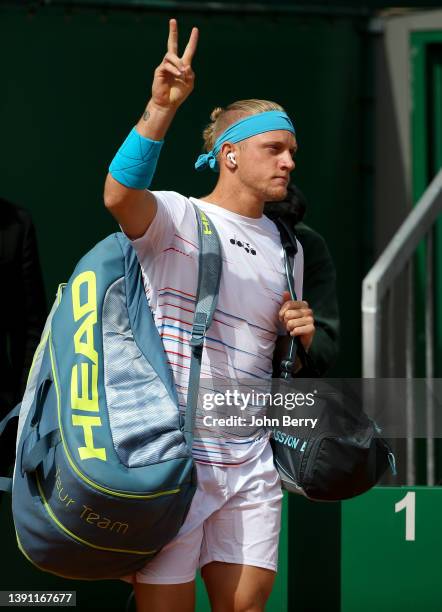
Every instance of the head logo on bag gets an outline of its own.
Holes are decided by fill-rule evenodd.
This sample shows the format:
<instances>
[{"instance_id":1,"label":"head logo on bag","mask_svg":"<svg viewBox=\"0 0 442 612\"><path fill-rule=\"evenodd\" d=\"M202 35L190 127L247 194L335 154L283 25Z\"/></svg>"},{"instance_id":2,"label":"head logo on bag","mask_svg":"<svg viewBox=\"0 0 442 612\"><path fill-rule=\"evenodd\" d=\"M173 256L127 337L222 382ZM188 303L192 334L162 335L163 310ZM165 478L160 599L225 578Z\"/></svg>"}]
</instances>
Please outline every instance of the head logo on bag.
<instances>
[{"instance_id":1,"label":"head logo on bag","mask_svg":"<svg viewBox=\"0 0 442 612\"><path fill-rule=\"evenodd\" d=\"M98 388L98 354L94 344L94 327L97 321L96 274L92 271L85 271L75 277L72 283L72 304L74 321L80 323L73 337L75 352L78 356L83 356L87 360L74 365L72 369L71 384L71 409L75 410L99 413ZM72 425L83 428L85 445L78 448L80 459L84 460L94 457L106 462L106 448L94 448L93 428L103 426L100 416L72 414ZM82 302L82 292L85 296Z\"/></svg>"}]
</instances>

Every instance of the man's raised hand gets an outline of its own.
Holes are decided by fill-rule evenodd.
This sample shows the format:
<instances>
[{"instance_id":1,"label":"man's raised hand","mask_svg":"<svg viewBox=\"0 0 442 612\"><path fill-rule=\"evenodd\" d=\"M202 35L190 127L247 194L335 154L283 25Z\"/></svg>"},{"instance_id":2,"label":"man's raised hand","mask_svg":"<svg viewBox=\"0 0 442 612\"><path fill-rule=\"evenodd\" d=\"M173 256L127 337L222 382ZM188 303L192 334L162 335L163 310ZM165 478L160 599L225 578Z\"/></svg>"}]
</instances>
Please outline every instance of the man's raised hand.
<instances>
[{"instance_id":1,"label":"man's raised hand","mask_svg":"<svg viewBox=\"0 0 442 612\"><path fill-rule=\"evenodd\" d=\"M194 26L190 35L189 40L182 56L178 57L178 28L176 19L169 20L169 34L167 46L167 51L161 63L155 70L152 88L152 95L151 102L158 108L162 110L173 110L178 108L192 92L194 85L194 80L195 76L191 66L191 63L196 50L198 39L198 29Z\"/></svg>"},{"instance_id":2,"label":"man's raised hand","mask_svg":"<svg viewBox=\"0 0 442 612\"><path fill-rule=\"evenodd\" d=\"M152 88L152 96L148 103L142 116L136 125L134 139L141 137L148 140L137 142L136 150L141 152L147 149L154 152L146 157L139 157L139 169L143 165L142 172L147 175L140 178L140 185L149 184L155 168L161 144L178 108L191 93L194 85L194 74L191 67L191 63L196 50L198 38L198 28L193 28L187 45L181 58L178 55L178 32L176 19L170 19L169 24L169 34L166 54L161 63L155 70ZM157 206L155 195L147 189L123 180L115 179L111 172L107 175L104 192L104 200L125 233L132 239L141 237L146 231L155 217ZM117 177L123 178L116 168ZM132 159L133 150L128 157Z\"/></svg>"}]
</instances>

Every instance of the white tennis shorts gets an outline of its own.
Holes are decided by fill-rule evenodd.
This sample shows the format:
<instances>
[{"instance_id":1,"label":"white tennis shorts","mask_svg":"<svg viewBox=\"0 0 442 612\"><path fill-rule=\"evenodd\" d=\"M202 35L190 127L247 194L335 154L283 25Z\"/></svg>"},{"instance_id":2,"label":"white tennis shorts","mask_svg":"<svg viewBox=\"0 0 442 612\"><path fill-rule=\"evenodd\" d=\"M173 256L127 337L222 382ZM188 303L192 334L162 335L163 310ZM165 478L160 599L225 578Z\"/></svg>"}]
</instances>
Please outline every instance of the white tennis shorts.
<instances>
[{"instance_id":1,"label":"white tennis shorts","mask_svg":"<svg viewBox=\"0 0 442 612\"><path fill-rule=\"evenodd\" d=\"M198 483L187 517L176 537L159 552L157 556L134 575L122 577L126 581L153 584L176 584L189 582L195 579L196 570L213 561L250 565L265 568L276 571L280 526L282 493L279 476L274 466L273 454L268 441L259 455L237 466L222 467L196 463Z\"/></svg>"}]
</instances>

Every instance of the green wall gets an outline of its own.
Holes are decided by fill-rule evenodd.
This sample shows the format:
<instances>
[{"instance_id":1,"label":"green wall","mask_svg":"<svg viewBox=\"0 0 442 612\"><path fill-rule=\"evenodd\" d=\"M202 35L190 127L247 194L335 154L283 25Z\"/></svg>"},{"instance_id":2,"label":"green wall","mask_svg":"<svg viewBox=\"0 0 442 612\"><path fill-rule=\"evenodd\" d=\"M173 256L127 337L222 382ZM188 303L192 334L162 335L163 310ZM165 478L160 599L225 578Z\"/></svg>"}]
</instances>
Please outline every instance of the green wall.
<instances>
[{"instance_id":1,"label":"green wall","mask_svg":"<svg viewBox=\"0 0 442 612\"><path fill-rule=\"evenodd\" d=\"M98 240L117 229L102 203L102 190L107 167L122 140L142 112L150 91L153 71L165 52L168 17L178 17L183 42L194 24L202 30L195 63L196 89L180 111L167 137L153 186L199 196L209 192L216 175L195 173L192 166L201 149L201 133L212 109L238 99L254 97L276 100L283 105L296 122L299 147L294 178L311 203L306 221L325 236L336 264L342 324L341 354L334 374L348 377L360 375L360 286L365 269L364 242L370 217L362 190L361 150L364 115L360 97L366 43L361 33L362 23L356 19L286 15L220 15L180 13L78 10L47 7L31 12L21 9L0 9L1 136L0 171L0 194L31 210L37 229L48 298L52 301L58 283L68 278L77 259ZM314 505L292 495L289 506L290 609L303 610L321 609L326 603L328 611L339 609L339 553L340 505ZM319 564L323 578L321 590L312 582L311 569Z\"/></svg>"},{"instance_id":2,"label":"green wall","mask_svg":"<svg viewBox=\"0 0 442 612\"><path fill-rule=\"evenodd\" d=\"M44 275L50 302L58 283L67 279L77 259L95 242L117 228L102 205L102 188L107 166L125 135L140 116L150 92L153 71L165 51L168 14L121 11L69 11L47 7L31 12L20 9L0 9L0 131L2 144L0 156L0 193L31 210L38 230ZM208 191L216 176L193 171L193 163L201 148L201 132L214 106L249 97L273 99L284 105L296 123L300 148L294 177L311 202L307 221L326 236L337 266L342 323L342 351L336 374L356 377L360 371L360 286L363 274L362 229L364 200L361 193L360 136L362 111L359 96L362 41L356 21L293 16L177 15L184 42L193 24L200 26L201 36L194 67L196 74L196 89L179 112L167 138L153 188L175 190L198 196Z\"/></svg>"}]
</instances>

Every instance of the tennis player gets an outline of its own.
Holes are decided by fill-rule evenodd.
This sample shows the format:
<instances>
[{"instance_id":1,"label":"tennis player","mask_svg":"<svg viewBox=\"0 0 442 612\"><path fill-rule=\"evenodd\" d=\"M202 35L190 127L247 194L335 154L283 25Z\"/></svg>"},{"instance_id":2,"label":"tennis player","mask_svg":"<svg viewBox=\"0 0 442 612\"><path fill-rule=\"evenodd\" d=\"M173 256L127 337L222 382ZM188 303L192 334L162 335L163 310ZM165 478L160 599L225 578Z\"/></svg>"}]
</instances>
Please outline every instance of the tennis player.
<instances>
[{"instance_id":1,"label":"tennis player","mask_svg":"<svg viewBox=\"0 0 442 612\"><path fill-rule=\"evenodd\" d=\"M313 314L306 302L290 300L286 288L281 241L275 224L263 214L264 202L284 200L297 146L293 123L278 103L260 100L244 100L214 110L203 135L206 152L197 159L196 170L218 171L218 181L210 194L198 198L188 197L173 191L148 191L164 138L178 109L193 90L195 77L191 66L198 42L198 30L194 27L182 56L178 56L178 31L176 19L169 22L168 50L154 74L151 97L144 112L111 163L104 190L104 202L134 246L141 264L147 297L173 373L180 400L180 410L185 410L190 359L189 339L191 334L198 274L198 238L194 204L210 217L219 234L222 246L223 266L217 310L205 340L200 376L238 381L243 379L270 380L274 353L296 334L308 351L315 332ZM192 612L195 605L195 572L200 568L214 612L263 612L276 575L282 492L266 430L259 428L251 435L233 439L199 430L192 449L197 469L198 485L187 517L176 537L144 568L126 580L132 580L139 612ZM300 244L294 271L296 295L302 296L303 250Z\"/></svg>"}]
</instances>

